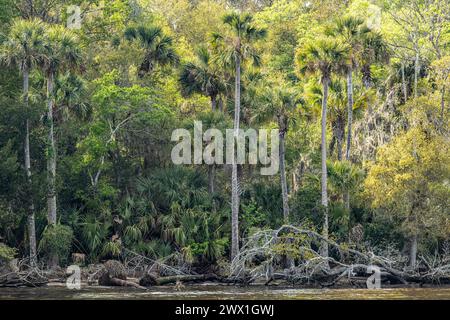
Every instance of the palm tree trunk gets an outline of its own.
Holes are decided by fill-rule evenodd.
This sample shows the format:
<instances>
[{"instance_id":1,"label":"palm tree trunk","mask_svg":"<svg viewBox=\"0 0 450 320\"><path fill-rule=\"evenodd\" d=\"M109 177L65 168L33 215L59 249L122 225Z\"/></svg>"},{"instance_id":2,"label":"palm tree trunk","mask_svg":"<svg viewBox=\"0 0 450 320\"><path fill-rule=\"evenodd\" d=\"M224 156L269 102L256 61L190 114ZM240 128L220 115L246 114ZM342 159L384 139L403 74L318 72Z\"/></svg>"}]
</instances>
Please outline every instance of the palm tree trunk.
<instances>
[{"instance_id":1,"label":"palm tree trunk","mask_svg":"<svg viewBox=\"0 0 450 320\"><path fill-rule=\"evenodd\" d=\"M420 68L420 64L419 66L420 61L418 49L416 49L415 63L414 80L414 98L417 98L418 96L418 80Z\"/></svg>"},{"instance_id":2,"label":"palm tree trunk","mask_svg":"<svg viewBox=\"0 0 450 320\"><path fill-rule=\"evenodd\" d=\"M342 161L343 149L343 145L345 134L345 124L343 116L339 116L337 126L337 138L336 136L337 144L337 155L338 161Z\"/></svg>"},{"instance_id":3,"label":"palm tree trunk","mask_svg":"<svg viewBox=\"0 0 450 320\"><path fill-rule=\"evenodd\" d=\"M48 222L53 225L56 224L56 193L55 188L56 166L56 153L54 135L53 110L53 88L54 74L50 73L47 80L47 102L48 108L47 119L49 127L48 139L47 158L48 189L47 198L47 204Z\"/></svg>"},{"instance_id":4,"label":"palm tree trunk","mask_svg":"<svg viewBox=\"0 0 450 320\"><path fill-rule=\"evenodd\" d=\"M217 96L214 95L210 97L211 99L211 108L213 112L216 111L217 99L216 100Z\"/></svg>"},{"instance_id":5,"label":"palm tree trunk","mask_svg":"<svg viewBox=\"0 0 450 320\"><path fill-rule=\"evenodd\" d=\"M222 112L223 112L223 99L220 95L219 97L218 106L219 111Z\"/></svg>"},{"instance_id":6,"label":"palm tree trunk","mask_svg":"<svg viewBox=\"0 0 450 320\"><path fill-rule=\"evenodd\" d=\"M404 63L402 63L401 66L402 85L403 92L404 98L404 100L405 104L408 98L407 93L407 89L405 77L405 70Z\"/></svg>"},{"instance_id":7,"label":"palm tree trunk","mask_svg":"<svg viewBox=\"0 0 450 320\"><path fill-rule=\"evenodd\" d=\"M212 194L215 192L215 165L213 164L208 166L208 171L209 189L209 193ZM210 97L211 101L211 108L212 112L215 112L216 111L217 101L217 96L215 95L213 95Z\"/></svg>"},{"instance_id":8,"label":"palm tree trunk","mask_svg":"<svg viewBox=\"0 0 450 320\"><path fill-rule=\"evenodd\" d=\"M30 198L27 221L28 229L30 256L30 262L31 266L35 266L37 263L36 237L35 222L34 203L32 197L30 193ZM29 128L29 120L27 117L26 122L26 129L24 147L25 163L25 167L29 191L31 192L32 188L31 172L30 149L30 144L29 139L30 135ZM26 65L23 71L23 85L24 103L27 110L28 113L28 106L29 84L29 71Z\"/></svg>"},{"instance_id":9,"label":"palm tree trunk","mask_svg":"<svg viewBox=\"0 0 450 320\"><path fill-rule=\"evenodd\" d=\"M441 128L445 127L444 126L445 114L445 99L446 89L445 85L444 85L441 91Z\"/></svg>"},{"instance_id":10,"label":"palm tree trunk","mask_svg":"<svg viewBox=\"0 0 450 320\"><path fill-rule=\"evenodd\" d=\"M208 190L211 195L215 192L215 166L216 165L212 164L208 166L208 174L209 186L209 190Z\"/></svg>"},{"instance_id":11,"label":"palm tree trunk","mask_svg":"<svg viewBox=\"0 0 450 320\"><path fill-rule=\"evenodd\" d=\"M280 160L279 164L280 172L280 177L282 193L283 211L284 224L288 224L289 222L289 212L288 195L288 191L286 178L285 157L285 133L283 130L280 134L279 156Z\"/></svg>"},{"instance_id":12,"label":"palm tree trunk","mask_svg":"<svg viewBox=\"0 0 450 320\"><path fill-rule=\"evenodd\" d=\"M327 78L323 80L323 93L322 108L321 131L322 129L321 138L321 153L322 157L321 162L321 167L322 171L321 178L321 203L325 210L324 215L323 237L328 240L328 206L327 183L327 167L326 160L327 162L326 138L327 116L327 105L328 93L329 79ZM322 254L324 257L328 257L328 244L325 240L322 244Z\"/></svg>"},{"instance_id":13,"label":"palm tree trunk","mask_svg":"<svg viewBox=\"0 0 450 320\"><path fill-rule=\"evenodd\" d=\"M351 143L352 133L353 108L353 83L352 74L352 70L351 68L348 70L347 79L348 103L348 120L347 139L346 158L347 162L350 158Z\"/></svg>"},{"instance_id":14,"label":"palm tree trunk","mask_svg":"<svg viewBox=\"0 0 450 320\"><path fill-rule=\"evenodd\" d=\"M337 136L334 131L333 134L333 135L328 148L329 156L331 157L333 156L334 148L336 144L337 139L336 136Z\"/></svg>"},{"instance_id":15,"label":"palm tree trunk","mask_svg":"<svg viewBox=\"0 0 450 320\"><path fill-rule=\"evenodd\" d=\"M411 238L410 255L410 267L413 268L416 266L417 256L418 237L417 235L413 235L412 240Z\"/></svg>"},{"instance_id":16,"label":"palm tree trunk","mask_svg":"<svg viewBox=\"0 0 450 320\"><path fill-rule=\"evenodd\" d=\"M232 239L231 258L232 260L238 255L239 251L239 203L238 176L235 151L233 148L232 177ZM234 137L236 142L239 133L240 103L240 57L236 55L236 63L235 86L235 104L234 127Z\"/></svg>"}]
</instances>

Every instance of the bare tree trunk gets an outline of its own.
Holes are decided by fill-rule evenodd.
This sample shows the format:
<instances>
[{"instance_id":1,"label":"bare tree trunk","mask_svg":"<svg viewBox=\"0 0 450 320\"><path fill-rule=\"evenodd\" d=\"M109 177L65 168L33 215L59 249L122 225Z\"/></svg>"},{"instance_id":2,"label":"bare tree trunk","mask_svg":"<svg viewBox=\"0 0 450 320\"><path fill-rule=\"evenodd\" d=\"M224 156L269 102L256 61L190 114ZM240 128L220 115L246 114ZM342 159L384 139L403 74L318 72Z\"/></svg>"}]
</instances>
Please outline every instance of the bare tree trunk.
<instances>
[{"instance_id":1,"label":"bare tree trunk","mask_svg":"<svg viewBox=\"0 0 450 320\"><path fill-rule=\"evenodd\" d=\"M298 190L298 178L296 172L293 172L292 175L292 186L291 193L296 193Z\"/></svg>"},{"instance_id":2,"label":"bare tree trunk","mask_svg":"<svg viewBox=\"0 0 450 320\"><path fill-rule=\"evenodd\" d=\"M328 240L328 206L327 183L327 167L326 160L327 162L326 138L327 116L327 105L328 93L329 79L323 79L323 93L322 108L321 131L321 153L322 157L321 162L321 167L322 171L321 178L321 203L325 210L324 214L323 237ZM324 257L328 257L328 242L323 241L322 246L322 254Z\"/></svg>"},{"instance_id":3,"label":"bare tree trunk","mask_svg":"<svg viewBox=\"0 0 450 320\"><path fill-rule=\"evenodd\" d=\"M414 235L411 240L410 253L410 266L411 268L415 268L416 264L417 255L418 237L417 235Z\"/></svg>"},{"instance_id":4,"label":"bare tree trunk","mask_svg":"<svg viewBox=\"0 0 450 320\"><path fill-rule=\"evenodd\" d=\"M47 163L48 185L47 201L48 207L47 206L48 220L49 224L55 225L57 220L56 213L56 192L55 188L56 166L56 153L54 137L53 109L53 88L54 74L50 73L47 80L47 100L48 108L47 119L49 126L48 140L47 155Z\"/></svg>"},{"instance_id":5,"label":"bare tree trunk","mask_svg":"<svg viewBox=\"0 0 450 320\"><path fill-rule=\"evenodd\" d=\"M408 98L407 93L407 89L405 77L405 69L404 64L402 61L401 67L402 85L403 92L404 98L404 100L405 104Z\"/></svg>"},{"instance_id":6,"label":"bare tree trunk","mask_svg":"<svg viewBox=\"0 0 450 320\"><path fill-rule=\"evenodd\" d=\"M352 73L352 69L350 68L347 75L347 83L348 105L348 120L347 139L346 158L347 162L350 158L351 143L352 133L353 108L353 84Z\"/></svg>"},{"instance_id":7,"label":"bare tree trunk","mask_svg":"<svg viewBox=\"0 0 450 320\"><path fill-rule=\"evenodd\" d=\"M32 195L30 194L27 220L30 252L30 262L31 266L35 266L37 263L36 237L35 222L34 204ZM29 136L30 138L29 124L29 120L27 117L26 122L24 147L25 163L25 167L29 192L31 192L32 188L31 172L30 147ZM29 88L29 71L27 66L25 66L23 72L23 85L24 101L26 112L28 112Z\"/></svg>"},{"instance_id":8,"label":"bare tree trunk","mask_svg":"<svg viewBox=\"0 0 450 320\"><path fill-rule=\"evenodd\" d=\"M232 239L231 258L232 260L238 255L239 251L239 188L235 149L233 149L232 176ZM234 126L234 138L236 142L239 133L240 111L240 71L241 73L240 64L240 58L237 54L236 59L235 89L235 103Z\"/></svg>"},{"instance_id":9,"label":"bare tree trunk","mask_svg":"<svg viewBox=\"0 0 450 320\"><path fill-rule=\"evenodd\" d=\"M418 79L420 68L420 61L418 49L416 49L415 63L414 80L414 98L417 98L418 96Z\"/></svg>"},{"instance_id":10,"label":"bare tree trunk","mask_svg":"<svg viewBox=\"0 0 450 320\"><path fill-rule=\"evenodd\" d=\"M213 164L208 166L208 174L209 186L209 190L208 190L211 195L215 192L215 164Z\"/></svg>"},{"instance_id":11,"label":"bare tree trunk","mask_svg":"<svg viewBox=\"0 0 450 320\"><path fill-rule=\"evenodd\" d=\"M330 158L331 157L333 156L334 148L336 144L337 139L337 135L334 131L336 130L333 128L333 133L332 138L330 142L328 150Z\"/></svg>"},{"instance_id":12,"label":"bare tree trunk","mask_svg":"<svg viewBox=\"0 0 450 320\"><path fill-rule=\"evenodd\" d=\"M444 127L445 115L445 100L446 88L444 85L441 92L441 125L442 129Z\"/></svg>"},{"instance_id":13,"label":"bare tree trunk","mask_svg":"<svg viewBox=\"0 0 450 320\"><path fill-rule=\"evenodd\" d=\"M209 193L212 194L215 192L215 165L213 164L208 166L208 171L209 189ZM213 95L209 98L211 98L211 108L212 112L215 112L217 107L217 96L215 95Z\"/></svg>"},{"instance_id":14,"label":"bare tree trunk","mask_svg":"<svg viewBox=\"0 0 450 320\"><path fill-rule=\"evenodd\" d=\"M223 112L223 97L219 96L218 104L218 108L220 112Z\"/></svg>"},{"instance_id":15,"label":"bare tree trunk","mask_svg":"<svg viewBox=\"0 0 450 320\"><path fill-rule=\"evenodd\" d=\"M280 174L281 187L282 191L283 213L284 223L287 224L289 223L289 212L288 195L288 191L286 178L285 157L285 133L283 130L280 134L279 156L280 158L279 162Z\"/></svg>"},{"instance_id":16,"label":"bare tree trunk","mask_svg":"<svg viewBox=\"0 0 450 320\"><path fill-rule=\"evenodd\" d=\"M211 99L211 108L213 112L216 111L217 99L218 98L214 95L210 97Z\"/></svg>"}]
</instances>

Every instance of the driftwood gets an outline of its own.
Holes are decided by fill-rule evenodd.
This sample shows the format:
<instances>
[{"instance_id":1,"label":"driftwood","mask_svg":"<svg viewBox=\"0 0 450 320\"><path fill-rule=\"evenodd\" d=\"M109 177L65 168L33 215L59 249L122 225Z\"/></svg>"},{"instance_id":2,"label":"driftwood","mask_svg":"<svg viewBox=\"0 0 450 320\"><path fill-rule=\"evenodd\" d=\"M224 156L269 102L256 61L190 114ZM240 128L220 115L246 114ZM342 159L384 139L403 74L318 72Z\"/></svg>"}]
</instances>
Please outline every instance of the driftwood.
<instances>
[{"instance_id":1,"label":"driftwood","mask_svg":"<svg viewBox=\"0 0 450 320\"><path fill-rule=\"evenodd\" d=\"M218 281L221 279L217 275L213 274L195 275L177 275L173 276L159 277L153 273L149 273L139 280L139 284L146 287L155 286L160 286L168 284L177 283L191 282L208 281Z\"/></svg>"},{"instance_id":2,"label":"driftwood","mask_svg":"<svg viewBox=\"0 0 450 320\"><path fill-rule=\"evenodd\" d=\"M141 289L147 289L134 282L127 280L127 273L125 268L122 263L116 260L109 260L104 264L104 268L98 280L99 285L106 286L118 286L133 287Z\"/></svg>"},{"instance_id":3,"label":"driftwood","mask_svg":"<svg viewBox=\"0 0 450 320\"><path fill-rule=\"evenodd\" d=\"M35 287L42 286L48 283L48 278L44 275L43 271L36 267L31 267L19 262L16 258L8 263L0 261L0 287Z\"/></svg>"},{"instance_id":4,"label":"driftwood","mask_svg":"<svg viewBox=\"0 0 450 320\"><path fill-rule=\"evenodd\" d=\"M290 283L309 284L314 284L324 287L332 286L345 282L356 285L360 285L369 278L368 267L375 266L379 268L381 281L395 284L424 283L450 283L450 261L446 255L436 263L429 263L424 267L422 263L419 268L409 268L400 254L388 252L384 255L376 255L373 251L362 248L357 250L346 245L341 245L313 231L289 225L285 225L278 229L261 231L248 238L240 252L232 262L230 280L247 284L263 279L267 285L276 280L284 280ZM330 248L330 255L326 258L320 254L320 247L325 241ZM292 255L294 262L292 267L286 269L282 257L286 255Z\"/></svg>"}]
</instances>

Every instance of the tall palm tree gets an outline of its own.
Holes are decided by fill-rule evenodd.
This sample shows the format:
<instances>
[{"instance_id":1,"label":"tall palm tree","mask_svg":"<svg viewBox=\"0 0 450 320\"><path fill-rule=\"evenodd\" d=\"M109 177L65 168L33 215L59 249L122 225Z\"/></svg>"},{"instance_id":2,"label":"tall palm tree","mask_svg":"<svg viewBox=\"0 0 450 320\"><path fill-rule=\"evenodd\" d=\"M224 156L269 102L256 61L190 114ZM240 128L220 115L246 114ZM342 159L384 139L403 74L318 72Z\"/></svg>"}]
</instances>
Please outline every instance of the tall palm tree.
<instances>
[{"instance_id":1,"label":"tall palm tree","mask_svg":"<svg viewBox=\"0 0 450 320\"><path fill-rule=\"evenodd\" d=\"M153 72L156 65L164 66L167 65L176 65L179 61L179 56L177 55L173 46L173 39L169 36L165 35L160 27L151 26L151 27L140 26L136 27L130 27L125 30L125 38L130 41L137 41L144 51L144 58L139 68L138 74L140 78L144 77L147 74Z\"/></svg>"},{"instance_id":2,"label":"tall palm tree","mask_svg":"<svg viewBox=\"0 0 450 320\"><path fill-rule=\"evenodd\" d=\"M338 162L342 160L345 131L345 114L347 101L347 97L345 91L345 83L338 78L336 79L333 78L330 82L330 92L329 96L330 112L330 120L332 128L333 136L336 142L337 146L337 156ZM330 150L330 154L333 152Z\"/></svg>"},{"instance_id":3,"label":"tall palm tree","mask_svg":"<svg viewBox=\"0 0 450 320\"><path fill-rule=\"evenodd\" d=\"M217 99L220 93L225 93L226 83L219 67L214 61L212 54L206 47L200 47L197 51L197 63L190 62L185 64L182 68L179 78L183 96L189 96L195 93L200 93L210 98L212 112L216 111L217 105ZM215 192L215 164L208 165L209 185L209 191L211 194Z\"/></svg>"},{"instance_id":4,"label":"tall palm tree","mask_svg":"<svg viewBox=\"0 0 450 320\"><path fill-rule=\"evenodd\" d=\"M306 45L306 46L299 51L297 58L300 73L304 74L309 73L320 73L323 90L322 97L321 138L321 153L322 157L321 166L321 187L322 191L321 196L321 203L325 210L324 218L323 235L325 239L328 239L328 216L327 171L326 129L327 123L327 106L329 86L332 73L343 73L347 66L347 61L348 47L333 39L327 38L322 38ZM328 255L328 243L324 242L322 248L322 254L327 257Z\"/></svg>"},{"instance_id":5,"label":"tall palm tree","mask_svg":"<svg viewBox=\"0 0 450 320\"><path fill-rule=\"evenodd\" d=\"M54 114L55 98L55 94L54 85L59 72L67 70L72 70L78 67L81 60L81 55L80 48L78 44L76 36L70 31L60 26L51 26L46 33L45 54L45 58L41 64L41 68L46 79L47 87L47 122L48 126L47 157L48 190L47 197L47 206L48 222L52 225L56 224L57 220L56 187L55 188L56 170L56 163L57 155L55 138L54 133L54 122L53 118Z\"/></svg>"},{"instance_id":6,"label":"tall palm tree","mask_svg":"<svg viewBox=\"0 0 450 320\"><path fill-rule=\"evenodd\" d=\"M234 12L223 16L223 22L231 28L232 33L230 36L218 34L214 34L214 43L221 45L223 60L227 65L234 65L235 71L235 99L234 122L234 135L236 139L239 133L241 93L241 66L247 59L251 58L254 64L258 65L260 61L259 57L253 46L255 41L265 38L267 33L265 29L261 29L254 26L253 17L247 13L238 13ZM231 259L237 256L239 249L239 190L237 168L235 158L233 155L232 172L232 238Z\"/></svg>"},{"instance_id":7,"label":"tall palm tree","mask_svg":"<svg viewBox=\"0 0 450 320\"><path fill-rule=\"evenodd\" d=\"M349 51L347 57L348 58L347 65L347 83L348 105L348 110L347 114L348 118L347 125L347 142L346 153L345 157L347 161L350 159L351 142L352 134L353 110L353 70L358 64L358 58L363 48L363 40L366 34L370 33L370 29L366 25L364 20L360 18L350 16L346 16L337 20L334 26L329 30L332 36L339 36L346 45L348 45Z\"/></svg>"},{"instance_id":8,"label":"tall palm tree","mask_svg":"<svg viewBox=\"0 0 450 320\"><path fill-rule=\"evenodd\" d=\"M33 67L40 62L42 57L43 39L45 30L43 23L39 20L23 20L19 19L14 21L6 40L1 49L0 57L3 62L8 65L14 65L18 67L23 76L23 99L26 111L29 106L29 74ZM27 220L30 251L30 260L32 265L36 265L36 240L35 223L34 204L31 196L28 211L28 216ZM25 124L24 157L24 161L28 185L31 193L32 178L31 177L30 144L29 140L30 134L30 125L28 117Z\"/></svg>"},{"instance_id":9,"label":"tall palm tree","mask_svg":"<svg viewBox=\"0 0 450 320\"><path fill-rule=\"evenodd\" d=\"M289 125L292 120L292 114L300 102L299 96L295 90L282 81L278 81L278 84L267 85L270 89L263 88L266 90L262 95L261 107L258 111L256 117L262 117L275 118L278 124L280 141L279 144L279 159L280 179L282 194L284 224L289 224L289 215L288 190L286 176L285 153L285 140L289 127Z\"/></svg>"}]
</instances>

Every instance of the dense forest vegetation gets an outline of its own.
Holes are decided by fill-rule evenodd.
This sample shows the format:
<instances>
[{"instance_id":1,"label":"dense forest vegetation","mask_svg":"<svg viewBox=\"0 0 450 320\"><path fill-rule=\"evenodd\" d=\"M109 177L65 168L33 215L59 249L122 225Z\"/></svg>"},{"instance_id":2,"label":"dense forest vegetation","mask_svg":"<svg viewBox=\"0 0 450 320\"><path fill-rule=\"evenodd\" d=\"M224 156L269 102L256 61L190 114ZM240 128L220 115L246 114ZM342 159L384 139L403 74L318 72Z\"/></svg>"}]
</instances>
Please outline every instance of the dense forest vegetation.
<instances>
[{"instance_id":1,"label":"dense forest vegetation","mask_svg":"<svg viewBox=\"0 0 450 320\"><path fill-rule=\"evenodd\" d=\"M287 225L320 236L320 243L309 242L301 233L271 248L292 265L315 258L315 252L326 258L338 255L333 244L381 256L398 257L397 262L414 269L450 259L450 166L448 126L450 98L450 3L446 0L143 0L0 0L0 259L24 258L30 266L65 266L81 255L86 264L138 255L174 266L207 272L230 267L230 260L245 259L238 253L249 245L248 238ZM257 166L248 164L173 165L171 132L178 128L193 130L194 120L202 121L205 128L277 128L280 133L280 170L273 176L261 175ZM81 25L71 25L76 9L80 7Z\"/></svg>"}]
</instances>

